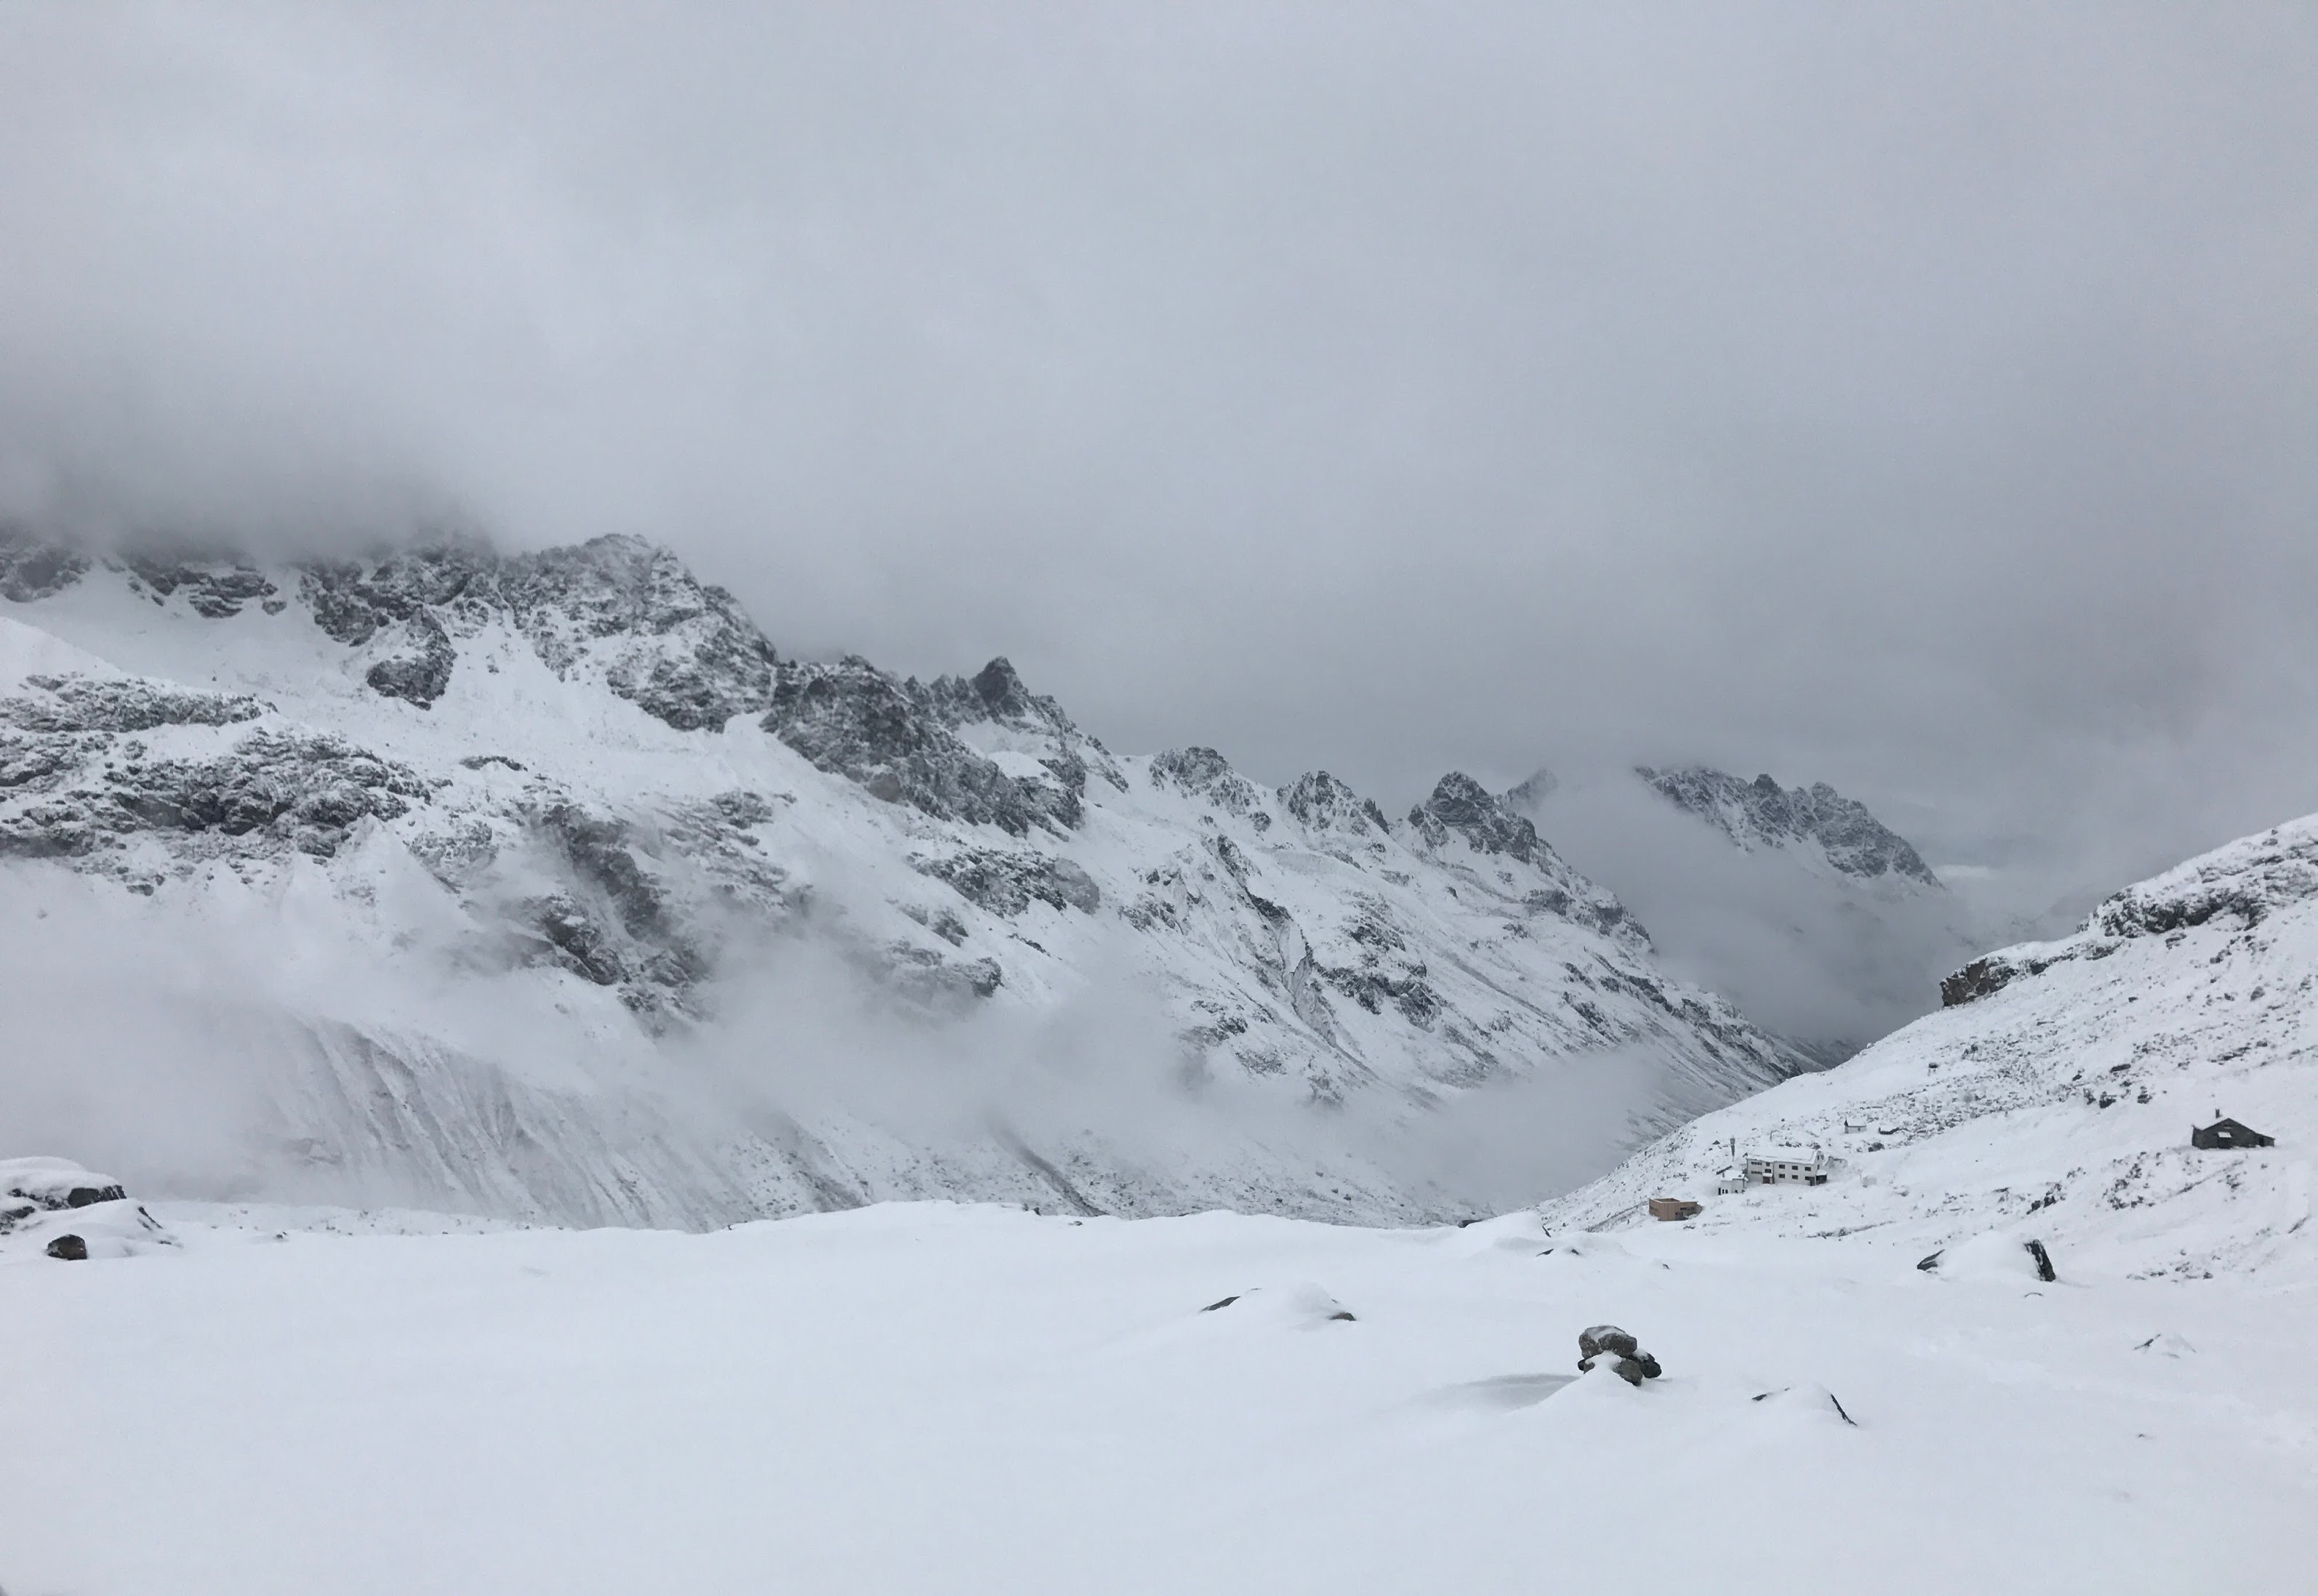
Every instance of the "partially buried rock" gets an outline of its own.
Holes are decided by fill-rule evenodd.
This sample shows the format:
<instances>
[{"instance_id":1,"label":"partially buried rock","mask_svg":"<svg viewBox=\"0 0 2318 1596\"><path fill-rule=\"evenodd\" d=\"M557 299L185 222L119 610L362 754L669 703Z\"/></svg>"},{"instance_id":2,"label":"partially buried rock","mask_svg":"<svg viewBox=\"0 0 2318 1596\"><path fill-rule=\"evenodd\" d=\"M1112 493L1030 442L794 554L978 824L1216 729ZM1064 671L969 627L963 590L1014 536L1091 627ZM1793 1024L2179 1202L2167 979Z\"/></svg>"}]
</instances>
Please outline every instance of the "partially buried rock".
<instances>
[{"instance_id":1,"label":"partially buried rock","mask_svg":"<svg viewBox=\"0 0 2318 1596\"><path fill-rule=\"evenodd\" d=\"M1658 1378L1662 1371L1658 1360L1642 1349L1631 1333L1615 1325L1601 1324L1586 1329L1579 1336L1581 1358L1578 1367L1581 1372L1590 1372L1598 1367L1608 1367L1622 1378L1637 1386L1646 1378Z\"/></svg>"},{"instance_id":2,"label":"partially buried rock","mask_svg":"<svg viewBox=\"0 0 2318 1596\"><path fill-rule=\"evenodd\" d=\"M88 1260L88 1252L85 1242L78 1234L66 1233L52 1239L46 1251L50 1258L69 1261L81 1261Z\"/></svg>"}]
</instances>

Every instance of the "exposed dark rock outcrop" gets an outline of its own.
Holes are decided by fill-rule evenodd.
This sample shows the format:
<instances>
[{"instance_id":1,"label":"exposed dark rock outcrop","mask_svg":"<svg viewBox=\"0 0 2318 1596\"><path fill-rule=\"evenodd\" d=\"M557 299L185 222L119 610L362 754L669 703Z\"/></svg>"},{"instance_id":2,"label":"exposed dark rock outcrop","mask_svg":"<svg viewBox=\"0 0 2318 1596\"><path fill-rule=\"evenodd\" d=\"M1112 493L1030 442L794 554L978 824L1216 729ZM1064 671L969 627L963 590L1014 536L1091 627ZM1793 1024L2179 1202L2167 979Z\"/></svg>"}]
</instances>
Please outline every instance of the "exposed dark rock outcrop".
<instances>
[{"instance_id":1,"label":"exposed dark rock outcrop","mask_svg":"<svg viewBox=\"0 0 2318 1596\"><path fill-rule=\"evenodd\" d=\"M1538 835L1532 821L1514 812L1468 775L1453 771L1442 778L1428 799L1412 809L1406 822L1435 847L1446 842L1452 832L1476 851L1508 856L1534 865L1557 857Z\"/></svg>"},{"instance_id":2,"label":"exposed dark rock outcrop","mask_svg":"<svg viewBox=\"0 0 2318 1596\"><path fill-rule=\"evenodd\" d=\"M561 673L588 651L601 654L606 686L678 730L719 730L734 715L759 713L769 703L777 659L774 649L727 589L698 582L674 552L633 537L605 537L574 547L510 559L500 574L501 591L543 659Z\"/></svg>"},{"instance_id":3,"label":"exposed dark rock outcrop","mask_svg":"<svg viewBox=\"0 0 2318 1596\"><path fill-rule=\"evenodd\" d=\"M79 580L90 567L89 558L75 550L35 539L19 530L0 525L0 596L15 603L31 603L52 596Z\"/></svg>"},{"instance_id":4,"label":"exposed dark rock outcrop","mask_svg":"<svg viewBox=\"0 0 2318 1596\"><path fill-rule=\"evenodd\" d=\"M551 952L551 960L598 986L615 986L629 977L629 970L606 928L568 894L553 893L526 900L516 907L518 923L528 927Z\"/></svg>"},{"instance_id":5,"label":"exposed dark rock outcrop","mask_svg":"<svg viewBox=\"0 0 2318 1596\"><path fill-rule=\"evenodd\" d=\"M1083 815L1079 792L1061 781L1011 776L958 737L942 711L957 701L954 693L934 694L912 680L897 680L858 657L849 656L832 664L781 663L765 726L822 770L846 777L885 802L907 805L936 818L993 825L1019 837L1038 827L1063 829L1078 825Z\"/></svg>"},{"instance_id":6,"label":"exposed dark rock outcrop","mask_svg":"<svg viewBox=\"0 0 2318 1596\"><path fill-rule=\"evenodd\" d=\"M1212 748L1194 747L1164 751L1153 757L1150 767L1153 782L1172 787L1187 794L1203 797L1218 808L1234 814L1245 815L1260 811L1262 800L1258 789L1233 770L1224 757Z\"/></svg>"},{"instance_id":7,"label":"exposed dark rock outcrop","mask_svg":"<svg viewBox=\"0 0 2318 1596\"><path fill-rule=\"evenodd\" d=\"M226 754L207 759L123 759L91 772L84 762L92 749L62 747L67 739L49 739L47 748L30 748L0 733L0 792L29 767L49 764L46 773L13 783L24 796L0 807L0 856L64 856L91 853L130 833L148 830L215 834L228 838L259 834L321 858L334 854L351 828L366 816L394 819L427 796L427 786L413 772L329 735L260 730L247 735ZM83 785L64 788L76 776Z\"/></svg>"},{"instance_id":8,"label":"exposed dark rock outcrop","mask_svg":"<svg viewBox=\"0 0 2318 1596\"><path fill-rule=\"evenodd\" d=\"M447 541L371 560L315 562L304 567L300 591L319 626L338 641L358 647L396 623L409 630L411 647L372 669L368 680L380 692L424 704L440 695L456 655L444 616L478 622L503 614L523 633L544 663L562 676L593 659L611 690L677 730L720 729L732 715L760 712L769 700L775 651L726 590L699 583L673 553L636 538L606 536L576 547L502 558L478 542Z\"/></svg>"},{"instance_id":9,"label":"exposed dark rock outcrop","mask_svg":"<svg viewBox=\"0 0 2318 1596\"><path fill-rule=\"evenodd\" d=\"M50 1167L17 1174L8 1179L1 1197L26 1206L16 1213L20 1215L36 1211L64 1211L124 1198L128 1195L122 1184L56 1161L22 1161L36 1163L46 1161Z\"/></svg>"},{"instance_id":10,"label":"exposed dark rock outcrop","mask_svg":"<svg viewBox=\"0 0 2318 1596\"><path fill-rule=\"evenodd\" d=\"M941 676L923 690L926 705L947 723L952 726L986 722L1065 732L1075 730L1053 697L1031 694L1009 659L999 656L971 677Z\"/></svg>"},{"instance_id":11,"label":"exposed dark rock outcrop","mask_svg":"<svg viewBox=\"0 0 2318 1596\"><path fill-rule=\"evenodd\" d=\"M2012 959L1999 954L1977 958L1942 980L1940 986L1943 1007L1956 1007L1992 994L2020 974L2039 973L2044 965Z\"/></svg>"},{"instance_id":12,"label":"exposed dark rock outcrop","mask_svg":"<svg viewBox=\"0 0 2318 1596\"><path fill-rule=\"evenodd\" d=\"M348 647L364 645L381 629L464 599L488 608L501 603L499 558L482 544L456 541L436 542L368 560L315 561L301 569L301 593L319 627Z\"/></svg>"},{"instance_id":13,"label":"exposed dark rock outcrop","mask_svg":"<svg viewBox=\"0 0 2318 1596\"><path fill-rule=\"evenodd\" d=\"M29 731L47 733L136 732L167 725L224 725L257 719L268 707L252 696L190 691L137 677L89 677L76 676L33 676L25 681L40 694L0 701L0 722Z\"/></svg>"},{"instance_id":14,"label":"exposed dark rock outcrop","mask_svg":"<svg viewBox=\"0 0 2318 1596\"><path fill-rule=\"evenodd\" d=\"M238 614L247 602L274 599L279 589L261 570L234 556L187 559L145 551L124 553L119 562L151 594L162 599L182 592L189 607L209 619L225 619Z\"/></svg>"},{"instance_id":15,"label":"exposed dark rock outcrop","mask_svg":"<svg viewBox=\"0 0 2318 1596\"><path fill-rule=\"evenodd\" d=\"M970 901L1009 919L1021 913L1033 900L1092 914L1101 906L1101 888L1083 868L1067 859L1040 854L969 849L941 856L912 858L912 866L925 874L947 883Z\"/></svg>"},{"instance_id":16,"label":"exposed dark rock outcrop","mask_svg":"<svg viewBox=\"0 0 2318 1596\"><path fill-rule=\"evenodd\" d=\"M570 965L600 985L620 984L631 1006L654 1006L663 996L682 995L709 973L710 959L678 921L669 897L635 843L627 821L568 802L552 802L531 810L532 822L593 903L557 894L534 901L533 923ZM607 921L618 930L616 942L609 934Z\"/></svg>"},{"instance_id":17,"label":"exposed dark rock outcrop","mask_svg":"<svg viewBox=\"0 0 2318 1596\"><path fill-rule=\"evenodd\" d=\"M336 850L349 828L366 816L392 820L427 795L424 783L412 772L328 734L258 731L247 736L225 757L211 760L158 761L126 766L112 776L118 808L151 828L219 831L230 836L267 829L310 853L326 856Z\"/></svg>"},{"instance_id":18,"label":"exposed dark rock outcrop","mask_svg":"<svg viewBox=\"0 0 2318 1596\"><path fill-rule=\"evenodd\" d=\"M981 957L959 961L949 960L938 951L900 942L889 948L883 966L874 972L886 984L919 1000L939 1003L968 999L985 999L995 993L1003 982L1003 969L994 959Z\"/></svg>"},{"instance_id":19,"label":"exposed dark rock outcrop","mask_svg":"<svg viewBox=\"0 0 2318 1596\"><path fill-rule=\"evenodd\" d=\"M446 690L456 659L456 649L441 623L430 611L419 610L404 623L403 647L372 666L364 677L370 686L383 695L403 699L423 708L429 707Z\"/></svg>"}]
</instances>

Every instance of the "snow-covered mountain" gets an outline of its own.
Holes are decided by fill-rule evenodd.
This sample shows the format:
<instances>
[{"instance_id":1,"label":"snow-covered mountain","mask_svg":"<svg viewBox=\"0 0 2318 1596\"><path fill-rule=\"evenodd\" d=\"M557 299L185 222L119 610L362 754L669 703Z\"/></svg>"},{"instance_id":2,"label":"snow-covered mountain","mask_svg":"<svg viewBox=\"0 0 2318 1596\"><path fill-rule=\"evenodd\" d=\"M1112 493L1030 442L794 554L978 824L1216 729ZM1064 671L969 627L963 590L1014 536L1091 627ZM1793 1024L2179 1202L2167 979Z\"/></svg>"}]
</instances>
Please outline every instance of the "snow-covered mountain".
<instances>
[{"instance_id":1,"label":"snow-covered mountain","mask_svg":"<svg viewBox=\"0 0 2318 1596\"><path fill-rule=\"evenodd\" d=\"M2011 947L1967 964L1944 984L1945 1006L1827 1073L1809 1075L1693 1122L1638 1154L1615 1173L1548 1206L1557 1225L1614 1224L1655 1195L1690 1197L1707 1205L1696 1224L1799 1236L1877 1231L1958 1268L1991 1261L2019 1269L2026 1240L2043 1241L2062 1271L2175 1278L2261 1269L2269 1278L2318 1279L2318 1232L2310 1227L2318 1129L2318 815L2229 845L2109 897L2071 937ZM1798 1146L1834 1161L1828 1183L1717 1190L1750 1150ZM2193 1148L2189 1131L2225 1116L2276 1139L2276 1147L2237 1151Z\"/></svg>"},{"instance_id":2,"label":"snow-covered mountain","mask_svg":"<svg viewBox=\"0 0 2318 1596\"><path fill-rule=\"evenodd\" d=\"M1858 802L1823 783L1784 788L1768 774L1747 780L1700 765L1670 769L1640 766L1561 783L1542 772L1507 794L1591 877L1606 884L1649 926L1667 966L1731 1000L1751 1017L1822 1065L1837 1062L1937 1005L1939 979L1995 936L2021 934L2006 924L1990 929L1987 915L1945 885L1913 847Z\"/></svg>"},{"instance_id":3,"label":"snow-covered mountain","mask_svg":"<svg viewBox=\"0 0 2318 1596\"><path fill-rule=\"evenodd\" d=\"M1203 748L1116 757L999 659L971 677L903 680L856 657L816 663L780 655L731 596L635 539L505 557L469 541L295 564L82 551L0 539L0 903L13 1058L4 1110L23 1145L116 1170L142 1190L419 1206L574 1221L687 1224L932 1193L1137 1213L1216 1204L1366 1219L1469 1211L1599 1170L1621 1147L1788 1074L1796 1060L1726 1001L1667 977L1633 916L1546 845L1528 819L1454 772L1398 821L1323 772L1271 791Z\"/></svg>"},{"instance_id":4,"label":"snow-covered mountain","mask_svg":"<svg viewBox=\"0 0 2318 1596\"><path fill-rule=\"evenodd\" d=\"M1866 883L1895 876L1922 887L1937 888L1941 883L1910 844L1883 825L1863 805L1824 783L1786 790L1766 773L1748 782L1706 767L1658 770L1639 766L1633 774L1665 799L1718 829L1743 851L1769 848L1789 853L1813 868Z\"/></svg>"}]
</instances>

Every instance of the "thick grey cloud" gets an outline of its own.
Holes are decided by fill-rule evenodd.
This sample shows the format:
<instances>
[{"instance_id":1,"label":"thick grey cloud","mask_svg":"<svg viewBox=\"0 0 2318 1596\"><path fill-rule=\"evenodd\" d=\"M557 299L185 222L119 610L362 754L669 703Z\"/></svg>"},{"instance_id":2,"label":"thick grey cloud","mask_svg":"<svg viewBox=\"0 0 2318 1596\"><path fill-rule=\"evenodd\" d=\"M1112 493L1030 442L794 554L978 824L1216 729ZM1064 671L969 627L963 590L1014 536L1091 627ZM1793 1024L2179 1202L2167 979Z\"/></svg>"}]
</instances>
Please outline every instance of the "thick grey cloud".
<instances>
[{"instance_id":1,"label":"thick grey cloud","mask_svg":"<svg viewBox=\"0 0 2318 1596\"><path fill-rule=\"evenodd\" d=\"M1948 859L2118 876L2318 804L2318 21L2301 6L1046 6L591 9L557 6L9 8L0 20L0 500L22 515L318 538L455 512L519 544L640 530L737 589L785 648L858 650L919 672L1005 653L1117 747L1209 741L1272 779L1321 764L1397 802L1451 764L1508 780L1542 761L1698 758L1844 785Z\"/></svg>"}]
</instances>

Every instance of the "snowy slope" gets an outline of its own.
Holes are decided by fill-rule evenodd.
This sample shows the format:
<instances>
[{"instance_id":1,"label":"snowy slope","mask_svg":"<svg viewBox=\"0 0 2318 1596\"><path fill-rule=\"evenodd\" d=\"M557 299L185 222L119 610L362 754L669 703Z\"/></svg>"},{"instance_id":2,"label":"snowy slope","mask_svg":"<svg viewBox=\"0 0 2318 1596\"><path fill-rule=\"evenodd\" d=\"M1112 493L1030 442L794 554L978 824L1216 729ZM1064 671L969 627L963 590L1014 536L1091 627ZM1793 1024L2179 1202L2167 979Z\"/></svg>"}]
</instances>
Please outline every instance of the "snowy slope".
<instances>
[{"instance_id":1,"label":"snowy slope","mask_svg":"<svg viewBox=\"0 0 2318 1596\"><path fill-rule=\"evenodd\" d=\"M1828 1072L1797 1079L1676 1130L1600 1181L1548 1206L1555 1227L1629 1224L1649 1196L1688 1196L1706 1203L1698 1228L1794 1236L1873 1232L1921 1255L1949 1249L1945 1269L1993 1263L2018 1270L2026 1239L2044 1241L2063 1277L2190 1277L2256 1271L2273 1282L2318 1279L2318 1230L2310 1225L2318 1130L2318 816L2235 842L2110 897L2072 937L2008 949L1969 964L1945 984L1948 1005ZM1818 1148L1840 1162L1827 1186L1760 1188L1718 1197L1717 1180L1751 1149L1776 1143ZM2278 1139L2273 1149L2195 1151L2188 1131L2226 1115Z\"/></svg>"},{"instance_id":2,"label":"snowy slope","mask_svg":"<svg viewBox=\"0 0 2318 1596\"><path fill-rule=\"evenodd\" d=\"M1348 1596L1558 1592L2166 1596L2215 1590L2264 1596L2306 1592L2318 1524L2318 1355L2309 1296L2254 1279L2035 1281L1928 1276L1873 1235L1808 1242L1671 1225L1568 1245L1524 1217L1444 1231L1387 1231L1226 1214L1122 1221L921 1203L757 1224L708 1235L614 1230L461 1233L416 1216L155 1206L177 1245L67 1265L0 1237L0 1316L21 1368L0 1408L0 1576L11 1592L140 1596L334 1596L959 1592ZM1642 1388L1576 1373L1577 1331L1607 1319L1637 1333L1665 1370Z\"/></svg>"},{"instance_id":3,"label":"snowy slope","mask_svg":"<svg viewBox=\"0 0 2318 1596\"><path fill-rule=\"evenodd\" d=\"M731 599L649 544L615 540L508 558L472 543L265 569L232 559L106 559L0 545L0 928L19 1058L4 1106L24 1143L113 1167L148 1190L426 1206L554 1220L695 1225L892 1197L964 1193L1087 1211L1156 1212L1219 1204L1368 1219L1473 1211L1584 1178L1623 1145L1783 1076L1794 1061L1725 1002L1667 977L1635 921L1495 797L1458 775L1397 822L1322 772L1271 792L1203 749L1116 758L999 659L971 678L900 680L860 661L782 658ZM1474 1154L1511 1109L1549 1126L1505 1159Z\"/></svg>"},{"instance_id":4,"label":"snowy slope","mask_svg":"<svg viewBox=\"0 0 2318 1596\"><path fill-rule=\"evenodd\" d=\"M1663 769L1638 767L1557 782L1543 773L1514 791L1517 803L1592 877L1606 884L1649 926L1667 967L1720 993L1821 1064L1837 1062L1937 1005L1939 979L1998 937L2024 935L2027 928L1991 920L1974 901L1948 888L1907 840L1827 784L1783 788L1767 774L1747 781L1703 766Z\"/></svg>"}]
</instances>

